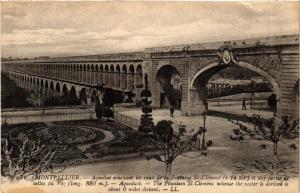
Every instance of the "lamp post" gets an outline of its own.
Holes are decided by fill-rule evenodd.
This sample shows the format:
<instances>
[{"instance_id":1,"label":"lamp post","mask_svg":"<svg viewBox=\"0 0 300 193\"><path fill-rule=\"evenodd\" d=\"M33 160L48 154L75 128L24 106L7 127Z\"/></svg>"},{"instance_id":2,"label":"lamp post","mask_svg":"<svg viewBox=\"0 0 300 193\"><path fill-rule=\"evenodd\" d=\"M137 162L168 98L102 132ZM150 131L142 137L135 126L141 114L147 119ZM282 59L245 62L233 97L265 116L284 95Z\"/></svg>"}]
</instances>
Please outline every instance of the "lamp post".
<instances>
[{"instance_id":1,"label":"lamp post","mask_svg":"<svg viewBox=\"0 0 300 193\"><path fill-rule=\"evenodd\" d=\"M202 113L203 117L203 122L204 120L203 125L203 133L202 138L203 136L202 141L202 149L205 150L206 148L205 144L205 140L206 126L206 117L207 113L205 110L203 114Z\"/></svg>"},{"instance_id":2,"label":"lamp post","mask_svg":"<svg viewBox=\"0 0 300 193\"><path fill-rule=\"evenodd\" d=\"M220 102L221 92L218 84L217 87L217 93L218 97L217 95L218 101L218 106L220 106Z\"/></svg>"}]
</instances>

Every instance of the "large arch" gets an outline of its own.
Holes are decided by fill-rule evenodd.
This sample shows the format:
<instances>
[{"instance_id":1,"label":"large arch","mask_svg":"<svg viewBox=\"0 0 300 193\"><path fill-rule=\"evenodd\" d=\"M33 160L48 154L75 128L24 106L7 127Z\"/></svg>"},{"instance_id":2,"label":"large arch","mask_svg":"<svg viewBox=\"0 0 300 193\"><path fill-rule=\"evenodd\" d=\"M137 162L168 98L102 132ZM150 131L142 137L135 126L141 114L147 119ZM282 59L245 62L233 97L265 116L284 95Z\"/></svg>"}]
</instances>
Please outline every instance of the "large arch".
<instances>
[{"instance_id":1,"label":"large arch","mask_svg":"<svg viewBox=\"0 0 300 193\"><path fill-rule=\"evenodd\" d=\"M208 105L207 101L208 95L207 85L212 76L216 74L224 69L229 67L232 66L239 66L239 67L253 71L265 78L272 86L273 92L276 93L278 104L281 96L280 95L280 88L278 83L273 77L263 70L255 66L245 62L242 61L235 64L225 65L226 64L221 64L218 62L214 62L212 63L207 65L198 71L193 77L190 84L190 100L193 102L198 102L203 103L200 105L203 105L205 109L203 110L208 111ZM277 104L278 109L281 105ZM277 113L281 110L277 109Z\"/></svg>"},{"instance_id":2,"label":"large arch","mask_svg":"<svg viewBox=\"0 0 300 193\"><path fill-rule=\"evenodd\" d=\"M178 69L175 67L171 65L164 65L159 68L156 73L156 81L157 91L159 91L159 95L160 107L165 107L172 106L177 108L181 108L182 93L181 80L181 76Z\"/></svg>"},{"instance_id":3,"label":"large arch","mask_svg":"<svg viewBox=\"0 0 300 193\"><path fill-rule=\"evenodd\" d=\"M211 77L215 74L228 67L230 67L230 65L220 65L219 62L215 62L208 65L207 65L196 73L192 78L190 86L193 88L198 78L198 82L200 76L202 79L202 84L206 86L207 83ZM238 66L242 68L246 68L247 69L255 72L266 78L271 84L273 87L275 93L279 95L276 96L279 96L280 92L279 93L280 89L279 85L277 82L273 77L266 72L259 68L255 66L245 62L238 62L237 65Z\"/></svg>"}]
</instances>

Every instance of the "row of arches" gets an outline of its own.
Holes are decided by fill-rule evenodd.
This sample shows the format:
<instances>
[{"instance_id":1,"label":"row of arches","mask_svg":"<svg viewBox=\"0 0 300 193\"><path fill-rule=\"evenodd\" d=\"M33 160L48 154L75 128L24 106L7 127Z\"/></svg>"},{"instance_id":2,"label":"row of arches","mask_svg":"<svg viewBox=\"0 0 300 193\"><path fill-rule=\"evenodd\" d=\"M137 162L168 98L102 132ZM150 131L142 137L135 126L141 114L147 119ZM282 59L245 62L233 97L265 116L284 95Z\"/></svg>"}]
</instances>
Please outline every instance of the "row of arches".
<instances>
[{"instance_id":1,"label":"row of arches","mask_svg":"<svg viewBox=\"0 0 300 193\"><path fill-rule=\"evenodd\" d=\"M104 84L109 87L117 89L134 91L138 84L142 84L143 80L143 71L141 63L135 63L133 64L70 64L18 64L9 66L5 66L11 70L24 73L36 74L36 75L54 78L61 79L69 81L79 82L96 85L97 84Z\"/></svg>"},{"instance_id":2,"label":"row of arches","mask_svg":"<svg viewBox=\"0 0 300 193\"><path fill-rule=\"evenodd\" d=\"M39 95L44 95L39 97L43 98L41 97L46 97L50 98L61 97L59 98L69 101L66 104L88 105L92 103L88 95L86 87L60 81L57 81L50 79L21 74L17 73L12 73L12 71L9 75L10 79L14 80L19 87L23 88L28 92L31 94L35 94L39 93Z\"/></svg>"}]
</instances>

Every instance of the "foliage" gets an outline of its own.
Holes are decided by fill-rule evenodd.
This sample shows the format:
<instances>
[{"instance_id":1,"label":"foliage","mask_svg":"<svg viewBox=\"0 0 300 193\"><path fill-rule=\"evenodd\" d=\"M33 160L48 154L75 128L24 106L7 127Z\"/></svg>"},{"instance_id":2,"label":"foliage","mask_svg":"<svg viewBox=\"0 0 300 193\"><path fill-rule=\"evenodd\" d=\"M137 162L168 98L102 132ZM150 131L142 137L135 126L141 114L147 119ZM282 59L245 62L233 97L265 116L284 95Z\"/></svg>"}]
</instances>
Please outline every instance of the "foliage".
<instances>
[{"instance_id":1,"label":"foliage","mask_svg":"<svg viewBox=\"0 0 300 193\"><path fill-rule=\"evenodd\" d=\"M153 159L165 164L165 177L171 176L172 165L176 158L180 155L191 158L194 158L202 156L207 156L207 150L198 150L199 155L195 157L190 157L184 154L192 150L193 144L195 144L195 138L199 137L199 136L204 133L198 132L191 136L185 136L186 130L182 127L179 133L174 133L172 125L172 121L162 120L157 123L154 129L153 134L149 134L143 141L145 141L149 144L155 147L156 151L151 153L145 154L146 159L149 160ZM206 144L208 146L212 146L212 141L209 140Z\"/></svg>"},{"instance_id":2,"label":"foliage","mask_svg":"<svg viewBox=\"0 0 300 193\"><path fill-rule=\"evenodd\" d=\"M146 133L149 133L153 131L154 124L153 122L152 113L151 115L152 110L151 106L150 106L152 102L149 98L152 95L150 90L148 88L148 84L147 86L148 81L147 80L147 76L145 76L145 84L146 82L145 89L141 91L142 103L142 110L143 114L141 116L140 120L139 131Z\"/></svg>"},{"instance_id":3,"label":"foliage","mask_svg":"<svg viewBox=\"0 0 300 193\"><path fill-rule=\"evenodd\" d=\"M133 103L133 99L135 96L135 94L133 92L129 91L130 92L125 92L125 94L127 97L125 101L123 102L128 103Z\"/></svg>"},{"instance_id":4,"label":"foliage","mask_svg":"<svg viewBox=\"0 0 300 193\"><path fill-rule=\"evenodd\" d=\"M53 162L56 157L60 157L59 154L64 154L66 149L68 145L59 144L54 140L46 140L42 138L35 140L32 138L26 137L22 142L9 138L7 138L4 145L2 145L1 152L1 175L8 178L11 181L26 179L30 176L35 175L51 170L52 172Z\"/></svg>"},{"instance_id":5,"label":"foliage","mask_svg":"<svg viewBox=\"0 0 300 193\"><path fill-rule=\"evenodd\" d=\"M257 140L265 140L271 142L273 147L273 160L274 162L273 167L275 171L279 168L278 153L278 143L281 142L284 144L288 143L288 147L292 150L297 150L296 144L292 141L298 138L299 134L299 120L293 120L287 116L283 116L280 123L276 121L275 117L269 119L265 119L256 114L251 117L247 117L248 121L250 125L246 126L240 122L230 121L240 127L233 129L234 135L231 135L230 138L232 140L244 141ZM259 146L260 151L265 149L269 146L267 144L263 144ZM277 123L280 126L276 126Z\"/></svg>"},{"instance_id":6,"label":"foliage","mask_svg":"<svg viewBox=\"0 0 300 193\"><path fill-rule=\"evenodd\" d=\"M1 73L1 87L2 85L1 92L1 107L3 108L22 107L29 107L33 106L27 101L28 96L29 98L29 93L28 93L23 89L19 87L17 87L16 83L9 79L8 76L3 73Z\"/></svg>"},{"instance_id":7,"label":"foliage","mask_svg":"<svg viewBox=\"0 0 300 193\"><path fill-rule=\"evenodd\" d=\"M95 100L95 109L96 115L98 119L102 119L102 117L113 117L113 112L112 107L114 106L116 99L116 98L115 94L113 90L109 88L104 88L103 86L99 86L91 92Z\"/></svg>"}]
</instances>

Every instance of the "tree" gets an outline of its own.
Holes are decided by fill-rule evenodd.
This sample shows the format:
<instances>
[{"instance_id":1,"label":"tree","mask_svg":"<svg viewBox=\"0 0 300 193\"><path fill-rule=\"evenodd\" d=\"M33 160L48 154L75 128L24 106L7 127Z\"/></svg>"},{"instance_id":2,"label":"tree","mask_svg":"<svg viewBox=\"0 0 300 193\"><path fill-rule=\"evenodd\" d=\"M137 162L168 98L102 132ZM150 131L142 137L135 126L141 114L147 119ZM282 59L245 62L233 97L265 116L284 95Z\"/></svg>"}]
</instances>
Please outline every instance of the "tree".
<instances>
[{"instance_id":1,"label":"tree","mask_svg":"<svg viewBox=\"0 0 300 193\"><path fill-rule=\"evenodd\" d=\"M152 132L153 130L154 125L152 115L151 113L152 111L151 105L152 101L148 99L152 96L150 95L152 95L150 90L148 88L148 79L147 81L148 76L146 74L145 76L145 89L141 91L142 105L142 110L143 114L141 116L140 120L139 131L147 133Z\"/></svg>"},{"instance_id":2,"label":"tree","mask_svg":"<svg viewBox=\"0 0 300 193\"><path fill-rule=\"evenodd\" d=\"M66 149L69 146L66 144L58 144L54 138L47 140L41 136L36 139L31 136L27 136L23 141L19 141L11 138L10 137L6 139L4 144L1 149L1 175L8 178L11 181L26 179L30 176L36 175L47 171L52 170L54 159L61 156L58 154L64 154Z\"/></svg>"},{"instance_id":3,"label":"tree","mask_svg":"<svg viewBox=\"0 0 300 193\"><path fill-rule=\"evenodd\" d=\"M104 116L108 118L109 117L113 117L113 112L112 107L114 106L115 100L115 95L113 90L109 88L105 88L103 95L104 114Z\"/></svg>"},{"instance_id":4,"label":"tree","mask_svg":"<svg viewBox=\"0 0 300 193\"><path fill-rule=\"evenodd\" d=\"M113 117L113 112L112 107L114 106L116 99L115 94L113 90L109 88L104 88L104 85L99 85L92 91L91 92L93 98L94 96L95 104L95 110L97 118L100 119L103 117Z\"/></svg>"},{"instance_id":5,"label":"tree","mask_svg":"<svg viewBox=\"0 0 300 193\"><path fill-rule=\"evenodd\" d=\"M98 87L94 90L93 95L95 103L95 110L97 119L101 120L104 114L104 110L103 97L103 91L102 87Z\"/></svg>"},{"instance_id":6,"label":"tree","mask_svg":"<svg viewBox=\"0 0 300 193\"><path fill-rule=\"evenodd\" d=\"M157 123L158 124L154 127L153 134L149 134L147 139L142 139L151 145L155 147L156 152L145 155L146 159L149 160L153 159L164 163L165 167L165 176L166 178L170 176L172 172L172 165L176 158L181 155L190 158L195 158L203 156L207 156L207 151L202 149L197 151L198 155L193 157L186 155L186 153L192 150L193 144L195 144L197 137L202 134L200 131L196 132L193 136L185 136L186 130L182 126L179 133L175 133L172 126L173 122L166 120L162 120ZM212 145L212 141L209 140L206 144L208 147Z\"/></svg>"},{"instance_id":7,"label":"tree","mask_svg":"<svg viewBox=\"0 0 300 193\"><path fill-rule=\"evenodd\" d=\"M280 166L281 168L278 156L278 145L280 141L284 144L289 143L288 146L292 151L297 149L295 142L293 140L297 139L299 135L299 129L298 120L293 120L287 116L283 116L278 126L275 124L278 124L275 117L268 119L261 118L259 115L254 115L251 117L247 117L248 121L252 126L251 129L240 122L230 121L240 127L233 129L234 135L231 135L230 138L232 140L244 141L248 140L264 140L268 141L272 143L273 157L273 161L272 168L274 171L268 170L273 173L278 173ZM263 144L259 146L260 151L265 149L269 146L267 144Z\"/></svg>"}]
</instances>

